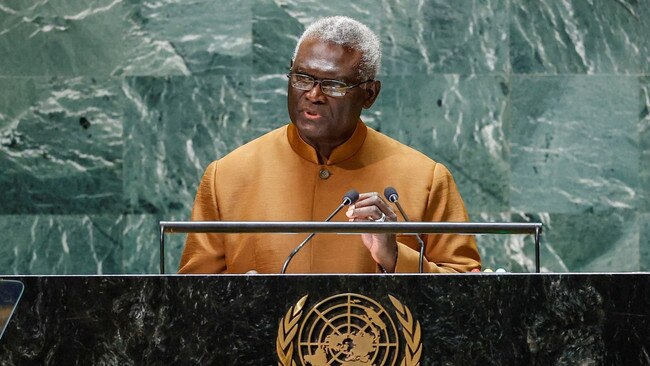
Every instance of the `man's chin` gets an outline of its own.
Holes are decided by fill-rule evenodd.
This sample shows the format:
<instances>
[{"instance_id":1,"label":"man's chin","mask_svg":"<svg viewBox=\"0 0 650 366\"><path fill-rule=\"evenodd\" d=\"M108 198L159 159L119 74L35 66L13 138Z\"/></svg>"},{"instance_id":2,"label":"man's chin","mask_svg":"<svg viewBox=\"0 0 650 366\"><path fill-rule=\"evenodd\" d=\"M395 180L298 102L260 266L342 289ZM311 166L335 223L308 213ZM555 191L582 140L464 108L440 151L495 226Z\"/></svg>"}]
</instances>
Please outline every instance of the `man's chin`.
<instances>
[{"instance_id":1,"label":"man's chin","mask_svg":"<svg viewBox=\"0 0 650 366\"><path fill-rule=\"evenodd\" d=\"M314 132L315 132L323 127L323 123L318 120L314 120L303 118L298 118L294 123L300 132L305 132L305 133L309 131L313 133Z\"/></svg>"},{"instance_id":2,"label":"man's chin","mask_svg":"<svg viewBox=\"0 0 650 366\"><path fill-rule=\"evenodd\" d=\"M303 120L299 119L293 123L295 124L300 136L307 142L311 141L318 140L319 136L321 136L321 132L322 124L309 120Z\"/></svg>"}]
</instances>

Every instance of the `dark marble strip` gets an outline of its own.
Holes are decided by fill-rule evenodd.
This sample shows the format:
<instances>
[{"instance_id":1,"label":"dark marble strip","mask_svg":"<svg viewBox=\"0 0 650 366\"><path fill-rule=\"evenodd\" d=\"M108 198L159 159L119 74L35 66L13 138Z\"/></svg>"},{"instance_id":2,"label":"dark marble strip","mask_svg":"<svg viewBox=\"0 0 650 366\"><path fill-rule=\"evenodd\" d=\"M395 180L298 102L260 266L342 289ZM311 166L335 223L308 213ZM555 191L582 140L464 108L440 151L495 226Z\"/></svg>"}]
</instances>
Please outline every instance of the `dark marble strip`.
<instances>
[{"instance_id":1,"label":"dark marble strip","mask_svg":"<svg viewBox=\"0 0 650 366\"><path fill-rule=\"evenodd\" d=\"M650 276L645 274L537 275L470 275L403 276L219 276L13 277L25 282L25 292L0 344L0 360L4 365L41 364L171 364L266 365L276 363L275 346L278 322L303 295L309 295L305 308L309 309L328 296L344 292L351 292L368 296L392 311L386 295L391 294L408 307L422 327L422 364L598 364L615 365L646 364L650 345Z\"/></svg>"}]
</instances>

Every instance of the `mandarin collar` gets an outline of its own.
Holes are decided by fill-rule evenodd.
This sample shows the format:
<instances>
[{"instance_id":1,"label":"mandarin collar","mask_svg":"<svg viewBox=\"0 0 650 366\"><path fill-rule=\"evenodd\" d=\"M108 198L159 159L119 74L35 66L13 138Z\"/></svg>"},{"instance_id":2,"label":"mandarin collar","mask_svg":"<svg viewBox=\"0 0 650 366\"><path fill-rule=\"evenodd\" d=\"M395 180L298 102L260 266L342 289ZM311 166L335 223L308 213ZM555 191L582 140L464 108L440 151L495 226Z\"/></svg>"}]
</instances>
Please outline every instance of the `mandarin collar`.
<instances>
[{"instance_id":1,"label":"mandarin collar","mask_svg":"<svg viewBox=\"0 0 650 366\"><path fill-rule=\"evenodd\" d=\"M359 119L355 130L350 138L342 144L334 148L329 158L325 163L325 165L331 165L339 163L353 156L360 149L364 142L367 134L367 126ZM319 164L318 159L318 155L315 149L301 138L294 124L289 122L287 134L289 143L295 152L304 159L315 164Z\"/></svg>"}]
</instances>

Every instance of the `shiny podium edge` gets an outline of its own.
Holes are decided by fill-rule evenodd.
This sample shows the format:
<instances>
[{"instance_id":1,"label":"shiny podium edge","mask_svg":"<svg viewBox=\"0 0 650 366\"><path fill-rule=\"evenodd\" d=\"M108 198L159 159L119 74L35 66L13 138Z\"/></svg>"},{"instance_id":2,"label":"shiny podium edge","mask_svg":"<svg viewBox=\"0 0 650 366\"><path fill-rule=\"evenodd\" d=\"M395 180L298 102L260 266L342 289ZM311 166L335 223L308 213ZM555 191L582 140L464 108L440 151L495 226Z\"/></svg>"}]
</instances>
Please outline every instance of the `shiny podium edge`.
<instances>
[{"instance_id":1,"label":"shiny podium edge","mask_svg":"<svg viewBox=\"0 0 650 366\"><path fill-rule=\"evenodd\" d=\"M534 235L535 249L535 261L536 273L540 273L540 239L542 231L542 223L501 223L497 222L487 223L453 222L321 222L299 221L160 221L160 273L165 274L164 261L165 233L347 233L366 233L439 234L447 233L464 235L483 234L491 234L510 235L517 234Z\"/></svg>"}]
</instances>

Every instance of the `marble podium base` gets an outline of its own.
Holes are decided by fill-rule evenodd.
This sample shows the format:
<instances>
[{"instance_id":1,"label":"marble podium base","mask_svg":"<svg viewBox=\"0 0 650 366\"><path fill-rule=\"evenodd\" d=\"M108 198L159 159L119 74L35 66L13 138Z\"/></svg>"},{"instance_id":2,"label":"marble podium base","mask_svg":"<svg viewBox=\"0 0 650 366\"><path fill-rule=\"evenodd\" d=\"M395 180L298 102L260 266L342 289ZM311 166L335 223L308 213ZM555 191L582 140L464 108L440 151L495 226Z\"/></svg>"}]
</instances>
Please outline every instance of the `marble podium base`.
<instances>
[{"instance_id":1,"label":"marble podium base","mask_svg":"<svg viewBox=\"0 0 650 366\"><path fill-rule=\"evenodd\" d=\"M421 364L485 364L524 365L589 364L624 365L650 363L650 274L632 273L626 274L525 274L401 275L351 275L153 276L49 276L1 277L22 281L25 286L24 294L0 342L0 365L64 364L121 364L277 365L278 324L304 295L308 295L303 309L305 314L322 300L341 293L354 293L374 300L392 314L393 308L389 295L399 300L421 326ZM405 325L395 321L401 335Z\"/></svg>"}]
</instances>

